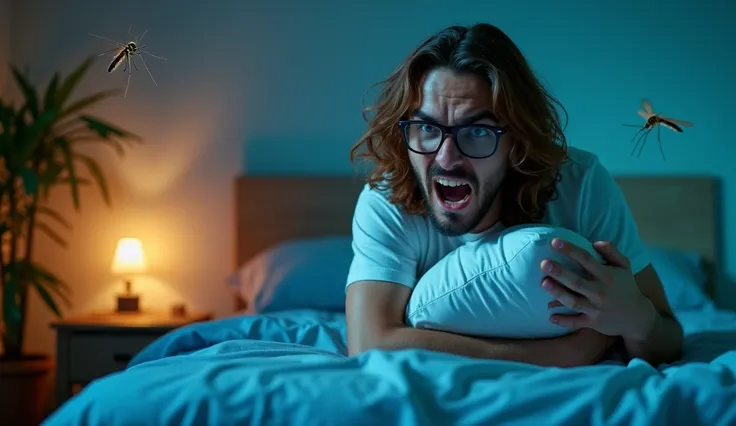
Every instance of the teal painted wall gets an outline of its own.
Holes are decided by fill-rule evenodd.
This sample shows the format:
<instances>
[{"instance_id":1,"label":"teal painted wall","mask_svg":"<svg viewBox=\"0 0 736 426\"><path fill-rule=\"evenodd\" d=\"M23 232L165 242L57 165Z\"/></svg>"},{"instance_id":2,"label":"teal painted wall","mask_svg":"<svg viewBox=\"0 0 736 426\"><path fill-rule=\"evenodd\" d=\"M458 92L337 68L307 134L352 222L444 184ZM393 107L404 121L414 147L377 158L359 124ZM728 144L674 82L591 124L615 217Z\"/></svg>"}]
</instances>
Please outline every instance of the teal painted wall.
<instances>
[{"instance_id":1,"label":"teal painted wall","mask_svg":"<svg viewBox=\"0 0 736 426\"><path fill-rule=\"evenodd\" d=\"M148 49L170 60L146 59L160 86L154 87L142 69L134 75L128 99L112 102L99 110L146 137L148 143L112 169L118 176L117 207L113 214L89 200L75 232L70 253L47 252L48 259L80 282L77 292L80 310L99 292L94 285L107 276L107 255L94 256L87 253L108 250L121 232L146 233L150 245L165 247L155 260L169 267L168 275L185 297L223 312L229 308L229 298L200 284L221 279L232 267L230 184L237 173L352 173L347 151L362 132L361 99L369 86L386 75L424 36L449 24L488 21L504 29L519 45L543 80L566 107L570 116L567 134L571 145L594 151L615 174L708 174L723 178L727 273L736 277L736 152L731 119L736 116L736 50L735 3L723 1L515 1L249 1L69 1L14 0L11 59L20 64L31 63L35 78L46 80L55 68L69 69L85 55L105 50L106 44L87 35L87 31L122 39L131 23L136 34L146 27ZM641 97L648 97L661 112L696 123L685 134L663 133L667 162L652 143L638 160L630 156L631 129L620 124L640 122L636 110ZM125 85L124 75L105 75L102 63L84 87L90 89ZM85 266L69 270L68 259L81 253L87 256ZM736 306L736 286L722 296L728 305ZM196 226L200 220L210 221L211 227Z\"/></svg>"}]
</instances>

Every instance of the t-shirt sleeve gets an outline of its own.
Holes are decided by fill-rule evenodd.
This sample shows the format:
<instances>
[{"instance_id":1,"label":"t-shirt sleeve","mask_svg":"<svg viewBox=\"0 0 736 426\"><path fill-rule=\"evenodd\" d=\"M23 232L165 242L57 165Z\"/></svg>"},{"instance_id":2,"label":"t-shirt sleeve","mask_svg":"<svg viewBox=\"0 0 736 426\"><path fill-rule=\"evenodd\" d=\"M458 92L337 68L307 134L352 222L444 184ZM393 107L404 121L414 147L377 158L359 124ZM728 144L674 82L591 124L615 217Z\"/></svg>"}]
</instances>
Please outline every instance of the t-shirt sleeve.
<instances>
[{"instance_id":1,"label":"t-shirt sleeve","mask_svg":"<svg viewBox=\"0 0 736 426\"><path fill-rule=\"evenodd\" d=\"M632 271L635 275L650 264L650 257L646 246L640 238L637 224L621 190L616 181L596 157L584 180L580 200L580 228L585 236L592 242L601 241L610 241L625 256L630 260Z\"/></svg>"},{"instance_id":2,"label":"t-shirt sleeve","mask_svg":"<svg viewBox=\"0 0 736 426\"><path fill-rule=\"evenodd\" d=\"M352 224L352 245L354 256L348 274L346 288L357 281L381 281L395 283L413 288L416 282L417 251L413 242L408 236L410 232L407 227L411 225L409 218L402 214L399 209L388 201L381 193L366 187L359 196L357 201Z\"/></svg>"}]
</instances>

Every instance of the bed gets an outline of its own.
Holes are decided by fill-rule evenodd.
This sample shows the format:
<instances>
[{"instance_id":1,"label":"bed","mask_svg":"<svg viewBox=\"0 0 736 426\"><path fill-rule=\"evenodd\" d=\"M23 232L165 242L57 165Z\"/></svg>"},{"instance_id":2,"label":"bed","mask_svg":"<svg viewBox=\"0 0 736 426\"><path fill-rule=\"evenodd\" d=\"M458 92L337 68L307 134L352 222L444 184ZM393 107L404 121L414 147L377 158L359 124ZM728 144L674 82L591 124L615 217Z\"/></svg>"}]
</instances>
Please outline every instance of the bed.
<instances>
[{"instance_id":1,"label":"bed","mask_svg":"<svg viewBox=\"0 0 736 426\"><path fill-rule=\"evenodd\" d=\"M512 424L549 425L566 424L716 425L736 424L736 312L721 310L713 303L719 267L718 184L711 178L623 177L617 178L640 225L642 235L655 254L655 265L665 284L665 289L686 332L686 354L680 362L655 367L636 359L626 364L613 362L571 369L543 368L519 363L472 359L420 350L372 351L353 357L347 357L344 305L344 275L347 267L351 214L363 182L355 177L240 177L235 182L236 229L235 270L228 287L234 294L235 312L232 316L176 330L152 343L132 360L127 370L93 382L46 419L46 425L193 425L270 424L310 425L435 424L439 425Z\"/></svg>"}]
</instances>

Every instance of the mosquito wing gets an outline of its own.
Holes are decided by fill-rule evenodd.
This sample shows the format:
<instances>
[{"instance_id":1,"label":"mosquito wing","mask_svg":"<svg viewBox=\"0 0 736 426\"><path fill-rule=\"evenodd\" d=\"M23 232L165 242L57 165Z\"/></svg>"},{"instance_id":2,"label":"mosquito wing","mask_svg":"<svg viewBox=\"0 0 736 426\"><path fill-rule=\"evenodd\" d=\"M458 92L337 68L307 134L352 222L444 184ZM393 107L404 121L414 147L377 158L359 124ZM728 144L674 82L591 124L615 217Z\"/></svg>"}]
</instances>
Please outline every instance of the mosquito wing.
<instances>
[{"instance_id":1,"label":"mosquito wing","mask_svg":"<svg viewBox=\"0 0 736 426\"><path fill-rule=\"evenodd\" d=\"M651 103L646 99L642 99L641 104L644 109L650 116L654 114L654 112Z\"/></svg>"},{"instance_id":2,"label":"mosquito wing","mask_svg":"<svg viewBox=\"0 0 736 426\"><path fill-rule=\"evenodd\" d=\"M676 124L668 121L666 120L660 120L658 124L678 133L682 133L683 132L681 128Z\"/></svg>"},{"instance_id":3,"label":"mosquito wing","mask_svg":"<svg viewBox=\"0 0 736 426\"><path fill-rule=\"evenodd\" d=\"M638 111L637 109L637 114L643 118L644 120L648 120L653 114L645 112L644 110L640 109Z\"/></svg>"},{"instance_id":4,"label":"mosquito wing","mask_svg":"<svg viewBox=\"0 0 736 426\"><path fill-rule=\"evenodd\" d=\"M683 127L693 127L693 123L688 121L681 120L662 116L660 118L667 121L674 123Z\"/></svg>"}]
</instances>

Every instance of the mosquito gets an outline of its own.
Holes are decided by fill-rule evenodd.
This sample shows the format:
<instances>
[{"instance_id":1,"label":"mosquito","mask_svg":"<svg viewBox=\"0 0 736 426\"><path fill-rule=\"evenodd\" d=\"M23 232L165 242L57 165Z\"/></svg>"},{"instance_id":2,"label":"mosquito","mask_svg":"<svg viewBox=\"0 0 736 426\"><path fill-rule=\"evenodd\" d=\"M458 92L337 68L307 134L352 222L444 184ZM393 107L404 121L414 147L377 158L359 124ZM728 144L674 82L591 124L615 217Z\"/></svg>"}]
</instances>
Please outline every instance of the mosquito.
<instances>
[{"instance_id":1,"label":"mosquito","mask_svg":"<svg viewBox=\"0 0 736 426\"><path fill-rule=\"evenodd\" d=\"M632 151L632 155L638 150L637 157L640 156L648 135L657 126L657 137L660 150L662 157L666 160L664 154L660 136L660 131L662 126L666 127L678 133L684 133L682 127L693 127L692 123L687 121L666 117L654 112L651 103L645 99L641 101L643 109L637 110L637 114L646 120L644 126L624 124L623 126L630 127L636 127L640 129L632 139L631 143L635 143Z\"/></svg>"},{"instance_id":2,"label":"mosquito","mask_svg":"<svg viewBox=\"0 0 736 426\"><path fill-rule=\"evenodd\" d=\"M150 77L155 85L158 86L155 80L147 66L142 54L146 54L158 59L167 60L167 59L143 50L146 46L139 46L148 31L147 29L140 38L123 43L104 37L95 34L89 33L89 35L93 36L112 43L116 45L116 47L97 55L102 56L115 52L115 54L107 69L108 73L112 73L122 64L124 64L123 71L128 73L127 85L125 90L124 99L127 97L127 93L129 88L132 75L132 67L138 70L135 60L135 56L139 56ZM131 25L129 28L127 38L130 40Z\"/></svg>"}]
</instances>

